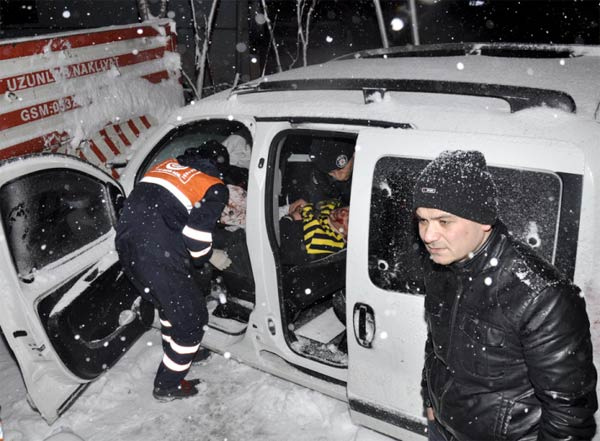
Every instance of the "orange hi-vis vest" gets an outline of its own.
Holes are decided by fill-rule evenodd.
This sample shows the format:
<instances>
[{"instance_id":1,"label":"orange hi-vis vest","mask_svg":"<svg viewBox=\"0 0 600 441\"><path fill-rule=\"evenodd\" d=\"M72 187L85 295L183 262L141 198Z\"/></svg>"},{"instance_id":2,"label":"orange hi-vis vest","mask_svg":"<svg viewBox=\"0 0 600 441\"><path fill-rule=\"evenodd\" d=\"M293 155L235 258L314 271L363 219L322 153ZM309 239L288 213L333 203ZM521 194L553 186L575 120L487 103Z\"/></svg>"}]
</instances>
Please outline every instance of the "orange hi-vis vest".
<instances>
[{"instance_id":1,"label":"orange hi-vis vest","mask_svg":"<svg viewBox=\"0 0 600 441\"><path fill-rule=\"evenodd\" d=\"M148 171L140 181L159 185L166 189L178 199L185 207L189 213L192 209L194 205L203 199L208 189L215 184L223 184L222 180L204 173L193 168L179 164L176 159L171 158L159 163Z\"/></svg>"}]
</instances>

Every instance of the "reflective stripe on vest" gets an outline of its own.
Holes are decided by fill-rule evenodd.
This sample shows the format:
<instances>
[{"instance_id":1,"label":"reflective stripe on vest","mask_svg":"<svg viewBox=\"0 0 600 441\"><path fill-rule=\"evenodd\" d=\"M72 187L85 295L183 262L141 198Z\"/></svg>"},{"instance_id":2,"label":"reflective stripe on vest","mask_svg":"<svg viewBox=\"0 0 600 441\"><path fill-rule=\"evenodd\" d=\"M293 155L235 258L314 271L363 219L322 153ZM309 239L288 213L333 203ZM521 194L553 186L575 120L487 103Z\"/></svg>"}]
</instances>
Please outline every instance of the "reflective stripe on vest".
<instances>
[{"instance_id":1,"label":"reflective stripe on vest","mask_svg":"<svg viewBox=\"0 0 600 441\"><path fill-rule=\"evenodd\" d=\"M216 184L224 184L221 180L190 167L179 164L176 159L168 159L155 166L147 172L141 180L141 182L151 183L159 185L166 189L183 204L189 213L197 202L201 201L204 197L208 188Z\"/></svg>"}]
</instances>

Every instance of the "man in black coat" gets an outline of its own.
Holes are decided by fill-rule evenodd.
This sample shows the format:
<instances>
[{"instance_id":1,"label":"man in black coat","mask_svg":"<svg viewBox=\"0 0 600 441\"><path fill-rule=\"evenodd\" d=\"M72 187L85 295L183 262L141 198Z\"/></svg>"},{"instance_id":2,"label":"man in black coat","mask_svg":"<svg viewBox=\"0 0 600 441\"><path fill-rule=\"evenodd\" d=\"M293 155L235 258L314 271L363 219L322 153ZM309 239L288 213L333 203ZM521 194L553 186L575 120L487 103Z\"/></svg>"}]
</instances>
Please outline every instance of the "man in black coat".
<instances>
[{"instance_id":1,"label":"man in black coat","mask_svg":"<svg viewBox=\"0 0 600 441\"><path fill-rule=\"evenodd\" d=\"M420 237L431 257L425 265L425 313L428 329L422 385L424 402L429 423L429 439L445 441L458 440L590 440L595 432L594 413L597 409L596 372L592 360L592 346L584 299L579 289L553 266L535 254L529 247L514 240L497 216L496 189L482 153L474 151L446 151L430 163L418 177L414 190L414 202Z\"/></svg>"},{"instance_id":2,"label":"man in black coat","mask_svg":"<svg viewBox=\"0 0 600 441\"><path fill-rule=\"evenodd\" d=\"M329 199L339 199L345 206L349 205L354 161L355 141L347 138L314 138L310 146L310 158L313 166L309 176L298 191L301 197L287 205L280 207L280 216L299 214L304 206L308 203L317 204L321 201Z\"/></svg>"},{"instance_id":3,"label":"man in black coat","mask_svg":"<svg viewBox=\"0 0 600 441\"><path fill-rule=\"evenodd\" d=\"M310 152L310 157L314 166L310 181L311 187L308 191L309 201L314 204L326 199L340 199L344 205L348 205L350 201L350 195L354 158L354 140L332 138L328 139L317 138L311 143Z\"/></svg>"},{"instance_id":4,"label":"man in black coat","mask_svg":"<svg viewBox=\"0 0 600 441\"><path fill-rule=\"evenodd\" d=\"M201 288L194 276L194 267L201 268L209 259L214 265L217 257L223 260L223 253L213 253L213 231L228 198L228 191L221 178L217 165L221 162L218 157L207 159L206 152L199 152L195 149L188 149L184 155L163 161L150 169L139 182L127 199L116 228L116 248L124 271L143 297L154 304L159 313L163 343L164 354L155 378L153 395L157 400L164 401L192 396L198 393L198 380L188 381L184 379L199 348L208 319L208 312Z\"/></svg>"}]
</instances>

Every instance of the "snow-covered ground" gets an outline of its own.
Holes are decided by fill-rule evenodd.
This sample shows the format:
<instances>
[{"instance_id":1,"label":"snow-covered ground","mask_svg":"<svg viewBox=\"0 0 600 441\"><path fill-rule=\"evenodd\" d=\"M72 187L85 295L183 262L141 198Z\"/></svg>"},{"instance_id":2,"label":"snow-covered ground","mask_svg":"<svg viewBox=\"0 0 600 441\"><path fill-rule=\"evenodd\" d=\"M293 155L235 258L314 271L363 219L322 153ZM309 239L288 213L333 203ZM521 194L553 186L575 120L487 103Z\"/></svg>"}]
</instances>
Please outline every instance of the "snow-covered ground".
<instances>
[{"instance_id":1,"label":"snow-covered ground","mask_svg":"<svg viewBox=\"0 0 600 441\"><path fill-rule=\"evenodd\" d=\"M204 365L194 365L187 378L202 378L205 382L204 390L197 397L165 403L157 402L151 395L152 381L162 354L159 332L154 328L142 337L114 367L92 384L64 415L50 427L27 403L25 390L16 362L11 358L4 341L0 340L0 401L5 441L40 441L62 432L75 434L87 441L356 441L385 441L389 438L355 425L350 420L346 403L325 396L215 354Z\"/></svg>"}]
</instances>

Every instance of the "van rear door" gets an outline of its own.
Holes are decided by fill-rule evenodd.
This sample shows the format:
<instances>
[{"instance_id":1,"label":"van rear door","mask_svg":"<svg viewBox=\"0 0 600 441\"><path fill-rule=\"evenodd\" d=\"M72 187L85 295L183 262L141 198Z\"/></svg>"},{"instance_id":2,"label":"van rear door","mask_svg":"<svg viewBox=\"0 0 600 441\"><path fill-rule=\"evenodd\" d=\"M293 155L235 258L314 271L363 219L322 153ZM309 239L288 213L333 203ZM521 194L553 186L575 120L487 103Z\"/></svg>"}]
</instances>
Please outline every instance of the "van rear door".
<instances>
[{"instance_id":1,"label":"van rear door","mask_svg":"<svg viewBox=\"0 0 600 441\"><path fill-rule=\"evenodd\" d=\"M478 150L484 153L501 195L499 205L503 220L513 235L527 243L573 278L579 226L584 165L582 152L574 146L555 141L516 137L393 129L370 129L359 134L355 159L350 217L347 261L348 397L352 417L358 423L405 440L423 440L426 436L426 423L420 390L426 332L424 317L424 292L420 262L424 255L417 232L412 209L412 190L416 177L428 162L444 150Z\"/></svg>"}]
</instances>

